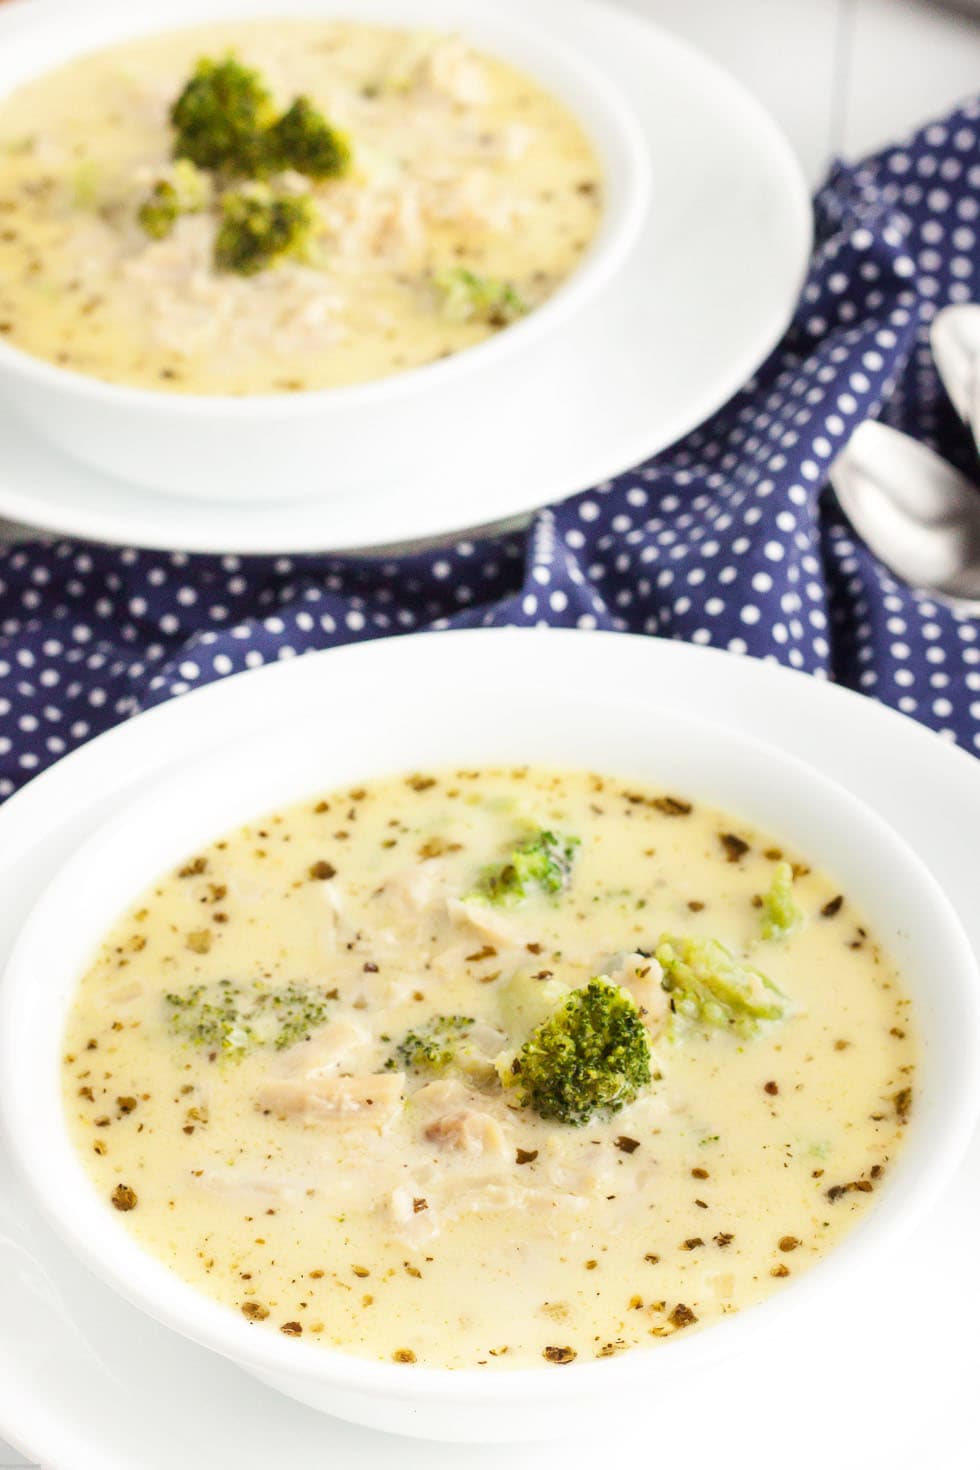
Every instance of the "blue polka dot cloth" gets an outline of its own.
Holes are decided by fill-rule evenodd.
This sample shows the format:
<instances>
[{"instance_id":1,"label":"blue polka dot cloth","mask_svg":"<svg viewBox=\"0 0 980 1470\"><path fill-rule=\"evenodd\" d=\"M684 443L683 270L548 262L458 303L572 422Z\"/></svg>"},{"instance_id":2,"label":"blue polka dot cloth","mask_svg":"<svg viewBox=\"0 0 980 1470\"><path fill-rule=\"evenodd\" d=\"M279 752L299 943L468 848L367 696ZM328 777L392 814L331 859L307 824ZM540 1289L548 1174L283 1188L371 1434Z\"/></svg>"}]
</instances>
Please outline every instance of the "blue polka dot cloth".
<instances>
[{"instance_id":1,"label":"blue polka dot cloth","mask_svg":"<svg viewBox=\"0 0 980 1470\"><path fill-rule=\"evenodd\" d=\"M857 424L875 415L927 442L979 481L975 443L947 400L931 360L926 333L936 311L945 304L980 300L980 97L910 139L857 165L837 163L816 199L816 245L801 300L785 338L743 390L706 424L645 464L537 514L528 530L393 558L366 560L334 555L220 557L121 549L45 539L0 549L0 800L65 753L123 718L234 672L330 646L428 628L539 624L619 630L690 641L771 660L862 690L980 754L980 621L895 580L853 533L827 487L828 467Z\"/></svg>"}]
</instances>

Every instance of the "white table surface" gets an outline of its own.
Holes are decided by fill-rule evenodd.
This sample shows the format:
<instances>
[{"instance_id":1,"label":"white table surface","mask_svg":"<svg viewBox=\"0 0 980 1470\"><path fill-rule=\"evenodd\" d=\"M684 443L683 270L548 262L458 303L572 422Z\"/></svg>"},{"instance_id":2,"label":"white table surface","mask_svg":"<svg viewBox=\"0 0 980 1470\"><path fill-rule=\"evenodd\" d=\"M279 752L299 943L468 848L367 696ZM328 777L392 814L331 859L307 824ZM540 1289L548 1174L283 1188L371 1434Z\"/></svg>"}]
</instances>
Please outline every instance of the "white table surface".
<instances>
[{"instance_id":1,"label":"white table surface","mask_svg":"<svg viewBox=\"0 0 980 1470\"><path fill-rule=\"evenodd\" d=\"M713 55L758 96L787 134L812 185L817 185L832 153L860 156L941 112L980 85L980 23L920 0L608 0L650 17ZM0 1440L0 1470L29 1464ZM21 539L28 530L0 522L0 539Z\"/></svg>"}]
</instances>

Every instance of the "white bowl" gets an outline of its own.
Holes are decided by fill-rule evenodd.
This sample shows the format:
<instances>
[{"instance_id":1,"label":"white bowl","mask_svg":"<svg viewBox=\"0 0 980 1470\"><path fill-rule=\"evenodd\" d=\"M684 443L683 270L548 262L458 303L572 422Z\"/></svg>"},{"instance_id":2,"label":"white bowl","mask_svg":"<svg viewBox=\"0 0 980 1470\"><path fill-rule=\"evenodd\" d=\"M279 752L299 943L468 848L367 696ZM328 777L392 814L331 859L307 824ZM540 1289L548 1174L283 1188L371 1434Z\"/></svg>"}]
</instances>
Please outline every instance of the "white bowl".
<instances>
[{"instance_id":1,"label":"white bowl","mask_svg":"<svg viewBox=\"0 0 980 1470\"><path fill-rule=\"evenodd\" d=\"M243 710L242 728L260 730L222 753L180 768L84 843L56 876L27 919L11 954L0 994L0 1116L13 1153L39 1205L73 1250L99 1277L159 1321L226 1356L282 1392L320 1409L377 1428L433 1438L480 1441L543 1437L600 1420L620 1399L669 1404L672 1386L756 1342L761 1356L777 1347L783 1322L838 1308L859 1323L862 1274L887 1266L886 1248L922 1216L956 1166L969 1140L980 1102L980 1019L977 963L949 902L917 857L886 824L843 789L779 750L670 710L670 693L624 688L599 702L549 670L548 647L570 636L509 630L414 637L345 651L341 684L331 683L329 656L307 718L279 726L256 678L254 701ZM90 1181L66 1129L59 1075L65 1012L95 946L122 909L155 877L208 839L285 801L395 771L491 761L585 766L701 797L772 833L835 876L898 964L913 998L922 1051L908 1139L866 1216L842 1245L768 1301L684 1338L603 1361L497 1373L411 1368L363 1359L250 1328L238 1313L200 1294L139 1246ZM244 694L251 674L235 679Z\"/></svg>"},{"instance_id":2,"label":"white bowl","mask_svg":"<svg viewBox=\"0 0 980 1470\"><path fill-rule=\"evenodd\" d=\"M511 61L560 98L576 114L597 151L605 181L605 208L597 236L574 272L548 302L492 338L444 360L367 384L287 394L183 395L109 383L53 365L0 340L0 394L27 423L68 455L135 485L187 497L244 502L285 501L356 491L357 485L379 480L397 483L424 459L444 431L442 390L469 373L475 405L479 403L481 368L514 354L514 414L520 413L519 362L522 349L560 326L603 289L636 239L647 208L650 172L641 130L614 87L588 62L518 15L506 0L291 0L283 9L292 17L336 18L458 31L477 46ZM0 95L70 59L132 37L213 21L268 15L266 0L107 0L81 6L41 4L25 8L0 51ZM497 422L492 432L506 433L506 424Z\"/></svg>"}]
</instances>

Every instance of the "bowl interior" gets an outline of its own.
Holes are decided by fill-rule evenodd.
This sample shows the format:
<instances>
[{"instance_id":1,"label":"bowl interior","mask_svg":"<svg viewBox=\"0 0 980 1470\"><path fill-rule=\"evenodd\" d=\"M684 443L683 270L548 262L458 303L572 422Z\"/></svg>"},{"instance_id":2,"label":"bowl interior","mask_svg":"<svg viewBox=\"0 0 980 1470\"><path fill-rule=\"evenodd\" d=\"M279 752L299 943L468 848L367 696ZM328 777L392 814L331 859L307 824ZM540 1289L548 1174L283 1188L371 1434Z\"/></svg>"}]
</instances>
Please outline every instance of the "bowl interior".
<instances>
[{"instance_id":1,"label":"bowl interior","mask_svg":"<svg viewBox=\"0 0 980 1470\"><path fill-rule=\"evenodd\" d=\"M400 1369L254 1333L229 1310L203 1298L140 1248L96 1195L67 1135L61 1104L59 1070L63 1017L80 973L104 931L142 887L201 843L277 805L337 786L404 770L490 763L587 767L713 803L790 844L832 874L860 908L903 973L915 1005L922 1050L913 1119L905 1147L873 1210L843 1244L784 1294L670 1348L667 1355L676 1365L709 1356L749 1318L761 1322L842 1265L870 1259L891 1229L910 1223L957 1160L973 1125L979 1052L976 963L949 902L920 862L883 822L842 789L778 750L671 711L660 698L626 690L602 701L550 683L532 660L510 662L517 640L506 639L496 662L456 660L438 699L406 671L379 685L368 676L341 700L322 678L304 720L278 726L274 719L219 755L186 768L154 788L84 844L53 881L28 919L11 956L0 997L0 1107L11 1144L43 1208L74 1249L122 1293L176 1329L255 1367L405 1392ZM413 1394L454 1394L473 1373L421 1370L412 1380ZM534 1394L540 1374L527 1370L479 1381L485 1395ZM549 1393L569 1394L581 1376L610 1370L606 1363L582 1364L548 1380ZM643 1374L647 1355L639 1351L614 1360L617 1378Z\"/></svg>"},{"instance_id":2,"label":"bowl interior","mask_svg":"<svg viewBox=\"0 0 980 1470\"><path fill-rule=\"evenodd\" d=\"M634 243L648 206L650 168L640 126L613 86L586 59L567 48L506 4L491 5L482 0L287 0L277 18L355 20L360 23L458 32L478 47L503 58L524 71L559 98L579 120L596 150L604 176L604 208L595 237L574 271L541 306L500 333L449 358L363 384L288 394L260 393L239 397L219 394L175 395L96 379L27 354L10 342L0 341L0 364L105 398L164 402L168 412L185 417L218 411L241 419L268 410L277 415L298 416L310 401L351 405L398 397L495 358L557 324L607 282ZM0 48L0 100L19 85L76 58L133 38L216 22L274 18L268 0L146 0L137 7L124 0L105 0L80 10L53 2L45 24L25 12Z\"/></svg>"}]
</instances>

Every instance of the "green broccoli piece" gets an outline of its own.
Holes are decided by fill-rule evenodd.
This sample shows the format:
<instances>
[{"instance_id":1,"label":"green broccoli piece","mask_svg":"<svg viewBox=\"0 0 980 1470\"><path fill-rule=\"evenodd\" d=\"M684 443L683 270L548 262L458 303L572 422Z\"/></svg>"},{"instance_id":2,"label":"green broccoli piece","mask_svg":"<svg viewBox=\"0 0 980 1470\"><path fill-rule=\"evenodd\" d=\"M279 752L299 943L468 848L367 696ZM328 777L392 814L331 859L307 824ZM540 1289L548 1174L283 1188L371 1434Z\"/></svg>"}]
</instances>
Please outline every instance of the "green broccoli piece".
<instances>
[{"instance_id":1,"label":"green broccoli piece","mask_svg":"<svg viewBox=\"0 0 980 1470\"><path fill-rule=\"evenodd\" d=\"M200 168L222 173L227 177L253 178L262 172L265 164L264 133L276 118L273 101L258 72L245 66L230 55L218 62L205 58L199 60L192 76L171 107L170 119L175 131L173 153L176 158L187 158Z\"/></svg>"},{"instance_id":2,"label":"green broccoli piece","mask_svg":"<svg viewBox=\"0 0 980 1470\"><path fill-rule=\"evenodd\" d=\"M513 1088L521 1106L533 1109L539 1116L578 1127L599 1114L612 1115L634 1100L641 1089L651 1082L649 1039L637 1005L631 994L600 976L581 989L573 990L533 1031L517 1052L502 1061L499 1072L503 1085Z\"/></svg>"},{"instance_id":3,"label":"green broccoli piece","mask_svg":"<svg viewBox=\"0 0 980 1470\"><path fill-rule=\"evenodd\" d=\"M262 185L250 185L240 191L226 193L221 199L221 217L214 248L214 260L217 269L252 276L288 257L303 258L309 250L316 221L316 211L309 196L277 193Z\"/></svg>"},{"instance_id":4,"label":"green broccoli piece","mask_svg":"<svg viewBox=\"0 0 980 1470\"><path fill-rule=\"evenodd\" d=\"M673 1017L713 1028L731 1028L744 1037L757 1034L762 1022L782 1019L786 1012L786 999L764 975L747 964L737 961L729 949L717 940L663 936L654 953L663 971L662 987L670 994Z\"/></svg>"},{"instance_id":5,"label":"green broccoli piece","mask_svg":"<svg viewBox=\"0 0 980 1470\"><path fill-rule=\"evenodd\" d=\"M307 1039L313 1030L325 1022L328 1009L325 993L293 982L281 990L262 993L262 1004L268 1025L255 1024L256 1035L268 1037L271 1024L271 1045L277 1050L285 1050L299 1041Z\"/></svg>"},{"instance_id":6,"label":"green broccoli piece","mask_svg":"<svg viewBox=\"0 0 980 1470\"><path fill-rule=\"evenodd\" d=\"M518 905L536 892L555 895L564 891L570 883L575 850L580 844L580 839L542 830L519 844L501 863L491 865L483 870L468 898L477 898L498 906L508 907Z\"/></svg>"},{"instance_id":7,"label":"green broccoli piece","mask_svg":"<svg viewBox=\"0 0 980 1470\"><path fill-rule=\"evenodd\" d=\"M176 191L171 183L165 180L159 180L139 208L137 215L138 222L146 234L157 240L165 238L171 233L180 214Z\"/></svg>"},{"instance_id":8,"label":"green broccoli piece","mask_svg":"<svg viewBox=\"0 0 980 1470\"><path fill-rule=\"evenodd\" d=\"M211 184L207 175L188 159L180 159L175 162L168 176L157 181L138 211L137 219L144 231L154 239L162 239L169 235L180 215L204 211L211 200Z\"/></svg>"},{"instance_id":9,"label":"green broccoli piece","mask_svg":"<svg viewBox=\"0 0 980 1470\"><path fill-rule=\"evenodd\" d=\"M762 898L762 920L761 927L762 937L767 940L788 938L802 923L804 916L792 894L793 870L788 862L783 861L777 864L770 889Z\"/></svg>"},{"instance_id":10,"label":"green broccoli piece","mask_svg":"<svg viewBox=\"0 0 980 1470\"><path fill-rule=\"evenodd\" d=\"M449 1068L460 1056L462 1043L467 1040L470 1029L475 1023L474 1018L457 1015L440 1015L433 1018L422 1028L408 1032L386 1063L386 1069L422 1072L442 1072Z\"/></svg>"},{"instance_id":11,"label":"green broccoli piece","mask_svg":"<svg viewBox=\"0 0 980 1470\"><path fill-rule=\"evenodd\" d=\"M349 172L352 156L349 140L344 133L332 127L306 96L299 96L281 117L266 130L264 137L264 168L271 172L293 169L315 180L341 177Z\"/></svg>"},{"instance_id":12,"label":"green broccoli piece","mask_svg":"<svg viewBox=\"0 0 980 1470\"><path fill-rule=\"evenodd\" d=\"M456 266L439 271L433 277L433 285L439 298L441 312L448 319L461 322L480 321L495 327L504 327L526 314L530 309L511 283L482 276L463 266Z\"/></svg>"},{"instance_id":13,"label":"green broccoli piece","mask_svg":"<svg viewBox=\"0 0 980 1470\"><path fill-rule=\"evenodd\" d=\"M280 989L270 989L258 981L246 989L227 978L212 984L198 984L180 992L167 992L164 997L171 1035L235 1060L260 1047L283 1050L304 1039L327 1019L328 1001L323 991L294 982Z\"/></svg>"},{"instance_id":14,"label":"green broccoli piece","mask_svg":"<svg viewBox=\"0 0 980 1470\"><path fill-rule=\"evenodd\" d=\"M331 126L307 97L299 95L285 113L278 116L271 96L260 74L229 56L217 63L204 57L171 108L170 118L175 131L174 155L228 178L258 178L286 169L294 169L313 179L336 178L348 173L352 152L346 135Z\"/></svg>"}]
</instances>

